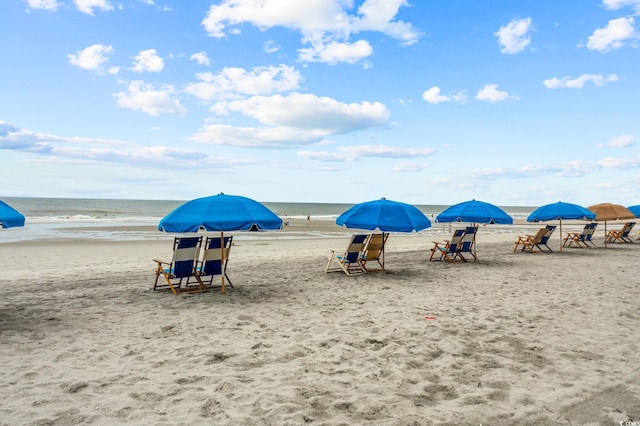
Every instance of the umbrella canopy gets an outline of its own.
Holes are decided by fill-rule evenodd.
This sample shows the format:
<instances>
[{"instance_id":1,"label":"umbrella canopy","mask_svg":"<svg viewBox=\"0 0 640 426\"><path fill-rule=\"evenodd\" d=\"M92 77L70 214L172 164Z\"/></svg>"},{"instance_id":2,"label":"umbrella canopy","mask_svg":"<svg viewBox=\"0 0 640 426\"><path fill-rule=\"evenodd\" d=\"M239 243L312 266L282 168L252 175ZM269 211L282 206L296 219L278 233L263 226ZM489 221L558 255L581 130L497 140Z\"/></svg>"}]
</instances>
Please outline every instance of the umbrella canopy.
<instances>
[{"instance_id":1,"label":"umbrella canopy","mask_svg":"<svg viewBox=\"0 0 640 426\"><path fill-rule=\"evenodd\" d=\"M599 221L604 221L605 227L604 231L605 233L605 248L607 245L607 221L623 219L632 219L636 217L634 213L622 205L609 203L602 203L590 206L587 209L596 214L594 220Z\"/></svg>"},{"instance_id":2,"label":"umbrella canopy","mask_svg":"<svg viewBox=\"0 0 640 426\"><path fill-rule=\"evenodd\" d=\"M0 227L8 228L15 227L19 227L24 226L25 222L25 216L7 204L0 200Z\"/></svg>"},{"instance_id":3,"label":"umbrella canopy","mask_svg":"<svg viewBox=\"0 0 640 426\"><path fill-rule=\"evenodd\" d=\"M632 219L636 217L634 213L622 205L609 203L602 203L590 206L589 205L588 209L595 214L595 221L604 221L624 219Z\"/></svg>"},{"instance_id":4,"label":"umbrella canopy","mask_svg":"<svg viewBox=\"0 0 640 426\"><path fill-rule=\"evenodd\" d=\"M362 203L355 205L340 215L336 220L337 225L349 228L372 230L379 230L383 232L408 232L419 231L431 227L431 221L418 209L411 205L382 198L382 199Z\"/></svg>"},{"instance_id":5,"label":"umbrella canopy","mask_svg":"<svg viewBox=\"0 0 640 426\"><path fill-rule=\"evenodd\" d=\"M630 206L626 208L636 215L636 217L640 217L640 205L633 205L635 206Z\"/></svg>"},{"instance_id":6,"label":"umbrella canopy","mask_svg":"<svg viewBox=\"0 0 640 426\"><path fill-rule=\"evenodd\" d=\"M530 214L527 219L528 222L533 222L565 219L566 220L594 220L596 216L593 212L583 207L576 204L560 202L540 206Z\"/></svg>"},{"instance_id":7,"label":"umbrella canopy","mask_svg":"<svg viewBox=\"0 0 640 426\"><path fill-rule=\"evenodd\" d=\"M222 194L191 200L178 207L162 219L158 226L159 231L174 232L198 232L199 230L212 231L263 230L277 230L282 228L282 219L262 204L252 199L240 196Z\"/></svg>"},{"instance_id":8,"label":"umbrella canopy","mask_svg":"<svg viewBox=\"0 0 640 426\"><path fill-rule=\"evenodd\" d=\"M437 222L461 222L478 223L501 224L513 224L513 219L504 210L492 204L480 201L474 200L463 202L449 207L435 217Z\"/></svg>"},{"instance_id":9,"label":"umbrella canopy","mask_svg":"<svg viewBox=\"0 0 640 426\"><path fill-rule=\"evenodd\" d=\"M560 252L563 248L562 239L562 219L569 220L594 220L596 215L588 209L573 203L558 202L545 205L539 207L530 214L527 219L528 222L534 222L554 220L559 220L560 224L560 228L559 232L560 238Z\"/></svg>"}]
</instances>

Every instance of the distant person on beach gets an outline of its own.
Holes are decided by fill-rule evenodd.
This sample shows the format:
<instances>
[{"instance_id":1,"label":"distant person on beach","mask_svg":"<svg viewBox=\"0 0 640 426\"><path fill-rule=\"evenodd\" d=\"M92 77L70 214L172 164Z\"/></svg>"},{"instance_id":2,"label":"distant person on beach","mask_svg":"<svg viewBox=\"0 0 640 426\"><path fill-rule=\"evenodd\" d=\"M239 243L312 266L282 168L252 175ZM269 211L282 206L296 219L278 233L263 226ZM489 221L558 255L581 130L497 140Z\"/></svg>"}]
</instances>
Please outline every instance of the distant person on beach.
<instances>
[{"instance_id":1,"label":"distant person on beach","mask_svg":"<svg viewBox=\"0 0 640 426\"><path fill-rule=\"evenodd\" d=\"M309 226L310 224L310 216L308 213L307 218L307 222Z\"/></svg>"}]
</instances>

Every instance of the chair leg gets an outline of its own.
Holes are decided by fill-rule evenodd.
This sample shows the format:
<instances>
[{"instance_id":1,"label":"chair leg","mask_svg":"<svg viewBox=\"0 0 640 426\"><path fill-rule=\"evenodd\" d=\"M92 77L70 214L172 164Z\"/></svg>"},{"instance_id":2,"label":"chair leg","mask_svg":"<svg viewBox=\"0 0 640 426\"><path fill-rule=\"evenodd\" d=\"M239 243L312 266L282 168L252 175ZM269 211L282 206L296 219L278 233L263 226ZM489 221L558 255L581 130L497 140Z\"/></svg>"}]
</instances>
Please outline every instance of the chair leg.
<instances>
[{"instance_id":1,"label":"chair leg","mask_svg":"<svg viewBox=\"0 0 640 426\"><path fill-rule=\"evenodd\" d=\"M163 272L162 274L164 277L168 285L168 286L175 296L176 294L177 296L178 292L175 288L172 282L171 283L171 279L167 274ZM179 286L178 287L179 289Z\"/></svg>"},{"instance_id":2,"label":"chair leg","mask_svg":"<svg viewBox=\"0 0 640 426\"><path fill-rule=\"evenodd\" d=\"M437 247L431 249L431 255L429 259L429 261L433 261L433 259L436 254L437 251L439 255L440 255L438 259L435 260L440 261L445 257L445 250L441 248Z\"/></svg>"}]
</instances>

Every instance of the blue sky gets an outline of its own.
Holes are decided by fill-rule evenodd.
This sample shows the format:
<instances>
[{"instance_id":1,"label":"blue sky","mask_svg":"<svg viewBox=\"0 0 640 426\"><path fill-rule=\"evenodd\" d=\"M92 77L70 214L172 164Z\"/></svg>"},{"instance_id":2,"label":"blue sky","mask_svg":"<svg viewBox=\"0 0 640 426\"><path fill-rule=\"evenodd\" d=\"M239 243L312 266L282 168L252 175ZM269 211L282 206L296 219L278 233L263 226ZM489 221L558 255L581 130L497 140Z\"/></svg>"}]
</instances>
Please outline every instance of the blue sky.
<instances>
[{"instance_id":1,"label":"blue sky","mask_svg":"<svg viewBox=\"0 0 640 426\"><path fill-rule=\"evenodd\" d=\"M251 197L261 201L355 203L384 197L414 204L452 204L473 198L501 205L536 206L561 200L585 205L608 202L630 205L640 204L640 50L640 0L297 0L6 0L0 7L0 57L0 166L2 170L2 196L161 199L183 200L223 192Z\"/></svg>"}]
</instances>

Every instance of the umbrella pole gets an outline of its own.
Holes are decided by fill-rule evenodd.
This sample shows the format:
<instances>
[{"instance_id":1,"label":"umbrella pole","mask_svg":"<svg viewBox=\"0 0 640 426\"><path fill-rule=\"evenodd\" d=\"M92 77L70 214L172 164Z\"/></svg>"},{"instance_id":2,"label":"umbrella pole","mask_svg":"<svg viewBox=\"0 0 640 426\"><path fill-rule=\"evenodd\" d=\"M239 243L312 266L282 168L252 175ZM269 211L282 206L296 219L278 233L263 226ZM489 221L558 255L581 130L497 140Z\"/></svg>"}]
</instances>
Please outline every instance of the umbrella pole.
<instances>
[{"instance_id":1,"label":"umbrella pole","mask_svg":"<svg viewBox=\"0 0 640 426\"><path fill-rule=\"evenodd\" d=\"M384 258L385 254L385 244L386 242L385 233L383 230L382 234L383 236L382 255L382 267L383 271L386 271L384 264L385 264ZM388 236L388 233L387 234Z\"/></svg>"},{"instance_id":2,"label":"umbrella pole","mask_svg":"<svg viewBox=\"0 0 640 426\"><path fill-rule=\"evenodd\" d=\"M224 269L226 261L225 256L224 234L221 230L221 263L222 270L221 279L221 293L224 294L225 292L225 282Z\"/></svg>"},{"instance_id":3,"label":"umbrella pole","mask_svg":"<svg viewBox=\"0 0 640 426\"><path fill-rule=\"evenodd\" d=\"M560 252L564 251L563 250L562 230L562 220L563 219L559 218L559 225L560 243Z\"/></svg>"},{"instance_id":4,"label":"umbrella pole","mask_svg":"<svg viewBox=\"0 0 640 426\"><path fill-rule=\"evenodd\" d=\"M605 249L607 246L607 222L605 219L604 224L604 232L605 236L604 243Z\"/></svg>"},{"instance_id":5,"label":"umbrella pole","mask_svg":"<svg viewBox=\"0 0 640 426\"><path fill-rule=\"evenodd\" d=\"M478 260L476 254L477 256L476 247L476 239L477 231L475 231L473 237L473 255L476 261ZM477 228L475 223L472 225Z\"/></svg>"}]
</instances>

